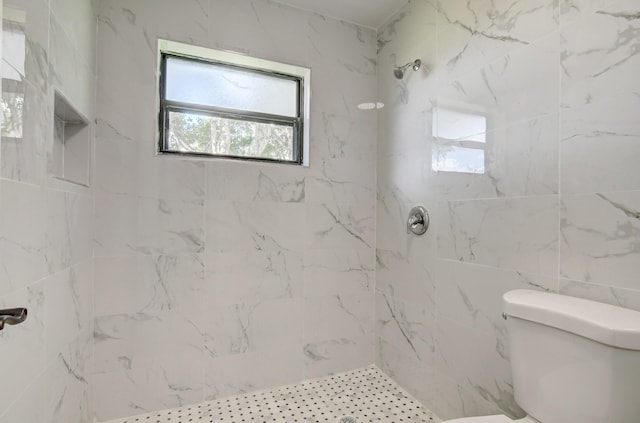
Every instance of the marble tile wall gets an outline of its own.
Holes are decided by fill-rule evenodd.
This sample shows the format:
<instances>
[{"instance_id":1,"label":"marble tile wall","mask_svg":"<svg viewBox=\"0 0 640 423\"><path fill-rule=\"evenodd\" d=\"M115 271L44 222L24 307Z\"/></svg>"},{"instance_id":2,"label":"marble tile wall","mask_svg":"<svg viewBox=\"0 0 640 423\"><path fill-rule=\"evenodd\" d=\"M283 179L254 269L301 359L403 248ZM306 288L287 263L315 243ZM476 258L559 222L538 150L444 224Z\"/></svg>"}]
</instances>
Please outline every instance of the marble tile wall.
<instances>
[{"instance_id":1,"label":"marble tile wall","mask_svg":"<svg viewBox=\"0 0 640 423\"><path fill-rule=\"evenodd\" d=\"M373 361L443 418L492 413L523 414L513 400L505 325L500 318L501 293L519 287L555 291L640 309L640 286L637 281L640 181L634 165L640 139L638 70L638 5L632 0L527 0L517 3L414 0L376 32L263 0L199 0L150 2L57 0L3 0L3 99L22 106L4 119L0 153L0 308L27 305L31 315L25 324L0 332L1 373L7 382L0 389L0 422L87 422L186 404L364 366ZM311 167L305 168L222 161L196 161L154 156L156 38L160 37L244 53L312 68ZM50 178L54 88L96 123L95 161L90 189ZM425 238L406 237L404 224L409 207L423 203L432 213L432 226ZM409 71L403 81L393 78L392 68L421 57L430 70ZM387 105L379 114L357 111L357 103L374 100L377 82L378 98ZM95 76L99 106L94 110ZM98 15L98 38L95 34L94 12Z\"/></svg>"},{"instance_id":2,"label":"marble tile wall","mask_svg":"<svg viewBox=\"0 0 640 423\"><path fill-rule=\"evenodd\" d=\"M3 116L0 146L0 308L28 307L28 319L19 326L6 327L0 334L0 373L2 381L0 389L0 423L39 423L43 422L80 423L91 421L91 394L93 331L93 189L52 178L50 173L54 126L53 119L54 90L58 90L82 113L93 120L95 103L95 21L94 6L90 1L72 0L4 0L2 6L2 88Z\"/></svg>"},{"instance_id":3,"label":"marble tile wall","mask_svg":"<svg viewBox=\"0 0 640 423\"><path fill-rule=\"evenodd\" d=\"M636 163L640 146L640 90L637 76L640 72L638 1L561 0L489 1L451 1L414 0L386 23L378 32L378 97L388 106L378 115L378 174L376 306L377 364L443 418L496 413L523 415L513 398L505 327L501 319L501 294L516 287L547 290L640 309L639 246L640 181ZM409 209L418 203L427 207L432 215L431 227L425 238L408 237L403 229ZM392 67L421 58L431 71L408 72L403 80L394 79Z\"/></svg>"},{"instance_id":4,"label":"marble tile wall","mask_svg":"<svg viewBox=\"0 0 640 423\"><path fill-rule=\"evenodd\" d=\"M141 1L111 0L100 2L98 24L98 66L95 224L95 410L99 421L188 404L369 365L374 359L375 201L376 114L357 110L358 103L376 99L376 32L263 0L227 0ZM190 160L155 156L157 37L243 53L311 68L312 78L310 167L301 167L218 160Z\"/></svg>"}]
</instances>

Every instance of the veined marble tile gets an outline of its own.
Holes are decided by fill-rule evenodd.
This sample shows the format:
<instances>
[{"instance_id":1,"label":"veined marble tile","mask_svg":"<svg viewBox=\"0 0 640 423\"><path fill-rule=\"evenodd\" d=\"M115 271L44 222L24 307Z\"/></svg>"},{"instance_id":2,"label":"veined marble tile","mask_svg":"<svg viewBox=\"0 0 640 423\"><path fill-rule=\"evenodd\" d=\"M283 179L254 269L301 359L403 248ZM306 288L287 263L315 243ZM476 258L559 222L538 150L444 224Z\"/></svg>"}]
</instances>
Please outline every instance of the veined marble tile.
<instances>
[{"instance_id":1,"label":"veined marble tile","mask_svg":"<svg viewBox=\"0 0 640 423\"><path fill-rule=\"evenodd\" d=\"M640 290L634 289L619 288L613 286L601 285L561 279L559 293L566 295L588 299L594 301L610 304L617 306L640 311Z\"/></svg>"},{"instance_id":2,"label":"veined marble tile","mask_svg":"<svg viewBox=\"0 0 640 423\"><path fill-rule=\"evenodd\" d=\"M514 51L442 87L438 95L438 107L445 106L460 111L486 117L486 130L490 131L514 123L529 120L544 115L557 113L559 109L558 94L560 80L558 70L560 59L559 34L555 32L529 45Z\"/></svg>"},{"instance_id":3,"label":"veined marble tile","mask_svg":"<svg viewBox=\"0 0 640 423\"><path fill-rule=\"evenodd\" d=\"M59 19L51 13L49 28L49 72L51 85L62 93L69 102L73 104L77 111L88 117L94 115L95 107L94 91L88 87L94 87L96 75L91 62L91 57L87 57L87 53L80 51L73 47L69 48L75 44L70 35L66 33Z\"/></svg>"},{"instance_id":4,"label":"veined marble tile","mask_svg":"<svg viewBox=\"0 0 640 423\"><path fill-rule=\"evenodd\" d=\"M439 416L446 419L462 417L472 415L481 415L504 414L504 411L498 409L494 406L490 407L486 401L461 386L448 376L436 371L433 367L416 361L415 357L397 348L398 346L392 343L382 342L381 347L384 363L382 369L395 381L400 384L424 404L429 404L431 410Z\"/></svg>"},{"instance_id":5,"label":"veined marble tile","mask_svg":"<svg viewBox=\"0 0 640 423\"><path fill-rule=\"evenodd\" d=\"M435 370L429 373L430 386L427 389L429 396L423 400L426 403L433 404L437 407L439 415L448 418L458 418L468 416L473 416L496 415L505 414L505 410L501 409L493 402L487 400L475 390L459 384L447 375Z\"/></svg>"},{"instance_id":6,"label":"veined marble tile","mask_svg":"<svg viewBox=\"0 0 640 423\"><path fill-rule=\"evenodd\" d=\"M311 90L314 96L314 100L311 104L312 117L319 113L326 113L344 116L354 114L359 111L357 105L364 102L375 102L376 79L374 74L362 74L357 69L351 72L346 70L342 71L330 70L320 71L316 65L312 64L312 69L316 69L315 73L312 73L311 84ZM375 62L375 59L363 57L363 60ZM327 85L332 88L326 89ZM311 47L315 53L315 48ZM372 53L373 58L376 53Z\"/></svg>"},{"instance_id":7,"label":"veined marble tile","mask_svg":"<svg viewBox=\"0 0 640 423\"><path fill-rule=\"evenodd\" d=\"M177 309L192 310L194 318L201 306L202 291L204 287L204 259L201 255L191 254L183 254L176 256L154 255L145 255L109 257L98 257L94 258L95 274L95 315L100 316L135 313L143 313L154 314Z\"/></svg>"},{"instance_id":8,"label":"veined marble tile","mask_svg":"<svg viewBox=\"0 0 640 423\"><path fill-rule=\"evenodd\" d=\"M369 81L375 84L376 70L376 53L375 48L376 34L374 30L336 19L328 19L324 16L314 13L310 13L308 21L310 37L309 42L313 53L310 57L314 68L318 69L320 73L334 72L334 76L339 73L361 79L370 77Z\"/></svg>"},{"instance_id":9,"label":"veined marble tile","mask_svg":"<svg viewBox=\"0 0 640 423\"><path fill-rule=\"evenodd\" d=\"M2 352L2 359L0 363L0 372L5 383L0 385L0 394L3 399L0 408L0 415L27 390L30 384L34 383L45 369L45 354L44 288L42 281L24 288L16 289L8 295L0 297L0 309L23 307L28 308L28 317L22 324L14 326L7 326L0 333L0 348ZM22 418L15 421L23 421ZM24 418L27 421L26 414Z\"/></svg>"},{"instance_id":10,"label":"veined marble tile","mask_svg":"<svg viewBox=\"0 0 640 423\"><path fill-rule=\"evenodd\" d=\"M439 355L436 361L436 369L450 375L458 384L469 389L511 416L520 416L524 414L514 400L510 369L508 347L503 333L497 331L493 334L481 332L459 325L447 318L439 318L437 322L436 337L436 349Z\"/></svg>"},{"instance_id":11,"label":"veined marble tile","mask_svg":"<svg viewBox=\"0 0 640 423\"><path fill-rule=\"evenodd\" d=\"M386 187L382 185L378 187L378 199L376 213L376 249L397 252L405 257L409 257L419 263L422 257L436 251L436 236L439 226L442 222L438 219L434 219L438 205L436 193L432 189L425 190L425 186L430 186L431 182L423 182L422 187L425 192L421 195L412 198L397 187ZM422 237L407 233L407 222L410 211L413 207L419 205L425 207L430 217L428 230Z\"/></svg>"},{"instance_id":12,"label":"veined marble tile","mask_svg":"<svg viewBox=\"0 0 640 423\"><path fill-rule=\"evenodd\" d=\"M560 271L562 276L573 280L624 288L638 289L637 275L640 270L640 251L637 240L640 229L640 192L601 193L590 195L571 196L563 197L562 204Z\"/></svg>"},{"instance_id":13,"label":"veined marble tile","mask_svg":"<svg viewBox=\"0 0 640 423\"><path fill-rule=\"evenodd\" d=\"M113 34L117 34L121 39L130 41L127 46L141 54L155 54L155 36L182 42L202 45L206 43L209 31L207 23L211 16L211 2L199 0L188 0L178 5L170 0L161 0L155 3L151 8L142 3L131 3L125 0L116 0L100 5L98 19L107 25ZM189 25L175 19L176 15L189 16ZM151 40L150 34L154 34L154 41Z\"/></svg>"},{"instance_id":14,"label":"veined marble tile","mask_svg":"<svg viewBox=\"0 0 640 423\"><path fill-rule=\"evenodd\" d=\"M377 276L376 293L385 296L389 302L410 300L422 305L426 309L433 313L435 307L434 263L423 256L424 252L423 248L416 248L415 252L411 253L378 249L376 253Z\"/></svg>"},{"instance_id":15,"label":"veined marble tile","mask_svg":"<svg viewBox=\"0 0 640 423\"><path fill-rule=\"evenodd\" d=\"M213 0L208 3L211 10L207 28L209 45L223 50L234 51L257 57L305 66L308 66L309 50L308 31L309 33L309 15L294 8L274 2L255 2L247 0L235 1L231 4L223 0ZM282 31L282 22L287 22L287 31ZM245 29L239 34L237 30L239 24ZM294 38L289 34L298 34Z\"/></svg>"},{"instance_id":16,"label":"veined marble tile","mask_svg":"<svg viewBox=\"0 0 640 423\"><path fill-rule=\"evenodd\" d=\"M344 205L352 205L366 210L362 212L374 213L370 208L375 200L375 173L370 164L359 160L317 158L316 165L309 169L306 180L306 189L305 202L313 204Z\"/></svg>"},{"instance_id":17,"label":"veined marble tile","mask_svg":"<svg viewBox=\"0 0 640 423\"><path fill-rule=\"evenodd\" d=\"M311 82L314 95L311 107L312 113L321 112L342 115L348 114L353 111L356 105L363 102L376 101L370 96L375 96L376 84L376 58L375 43L376 35L375 31L363 28L353 24L337 20L329 20L319 15L313 15L308 19L309 31L309 55L310 66L314 71ZM332 87L325 90L321 87Z\"/></svg>"},{"instance_id":18,"label":"veined marble tile","mask_svg":"<svg viewBox=\"0 0 640 423\"><path fill-rule=\"evenodd\" d=\"M206 162L206 201L231 201L260 203L264 202L301 203L305 201L306 195L306 180L308 173L308 169L296 165L288 166L282 164L225 160L216 160Z\"/></svg>"},{"instance_id":19,"label":"veined marble tile","mask_svg":"<svg viewBox=\"0 0 640 423\"><path fill-rule=\"evenodd\" d=\"M569 195L622 190L634 190L640 188L640 179L633 160L640 152L640 125L637 120L637 116L640 111L640 89L614 93L605 88L598 92L593 91L580 95L579 104L566 104L562 112L561 143L561 190L563 194Z\"/></svg>"},{"instance_id":20,"label":"veined marble tile","mask_svg":"<svg viewBox=\"0 0 640 423\"><path fill-rule=\"evenodd\" d=\"M305 343L341 339L359 338L373 333L374 319L373 314L374 308L371 296L363 297L362 295L350 296L333 295L332 296L305 298L304 305L305 312L303 316L304 326L304 331L303 335Z\"/></svg>"},{"instance_id":21,"label":"veined marble tile","mask_svg":"<svg viewBox=\"0 0 640 423\"><path fill-rule=\"evenodd\" d=\"M376 120L377 114L376 110L358 110L355 103L348 114L338 114L322 112L313 113L311 117L311 129L310 156L313 161L319 157L330 159L339 159L359 161L368 166L375 162L376 154ZM359 102L372 102L376 99L362 97Z\"/></svg>"},{"instance_id":22,"label":"veined marble tile","mask_svg":"<svg viewBox=\"0 0 640 423\"><path fill-rule=\"evenodd\" d=\"M430 33L435 30L436 24L438 20L438 5L436 1L430 0L419 0L421 1L411 2L399 10L385 22L378 32L378 55L381 56L392 54L401 48L411 49L416 47L403 43L407 40L425 38L419 36Z\"/></svg>"},{"instance_id":23,"label":"veined marble tile","mask_svg":"<svg viewBox=\"0 0 640 423\"><path fill-rule=\"evenodd\" d=\"M269 203L218 201L206 201L206 252L246 251L253 249L263 251L300 250L304 242L304 228L306 227L305 208L304 204L298 203Z\"/></svg>"},{"instance_id":24,"label":"veined marble tile","mask_svg":"<svg viewBox=\"0 0 640 423\"><path fill-rule=\"evenodd\" d=\"M381 250L402 251L407 242L406 231L406 220L413 203L409 201L409 197L404 194L401 190L379 185L377 196L376 219L376 245L377 249Z\"/></svg>"},{"instance_id":25,"label":"veined marble tile","mask_svg":"<svg viewBox=\"0 0 640 423\"><path fill-rule=\"evenodd\" d=\"M498 1L481 0L471 3L456 1L438 1L438 7L438 62L442 67L438 75L444 81L459 77L509 53L532 44L544 36L558 30L559 22L558 0L527 0L516 3L502 0Z\"/></svg>"},{"instance_id":26,"label":"veined marble tile","mask_svg":"<svg viewBox=\"0 0 640 423\"><path fill-rule=\"evenodd\" d=\"M377 336L376 339L377 346L376 357L376 365L387 375L406 389L413 395L420 400L424 400L426 392L429 388L430 372L431 368L428 363L421 362L414 352L409 348L407 344L398 343L385 339L385 337Z\"/></svg>"},{"instance_id":27,"label":"veined marble tile","mask_svg":"<svg viewBox=\"0 0 640 423\"><path fill-rule=\"evenodd\" d=\"M96 270L102 286L97 291L96 354L97 417L101 419L160 408L159 404L184 401L198 390L194 375L173 368L167 371L167 383L161 373L174 359L206 374L206 396L213 397L298 380L304 372L304 345L311 346L328 359L308 364L309 372L329 372L372 356L372 348L362 341L372 333L372 328L359 338L338 333L345 321L350 334L350 315L340 316L337 328L322 325L326 337L304 341L305 305L302 295L304 249L307 239L308 176L315 178L311 196L318 206L323 204L349 228L367 235L368 246L341 245L345 233L327 235L316 247L332 249L337 246L348 252L328 264L338 280L358 285L363 281L361 274L342 276L355 262L363 272L373 272L373 254L365 258L374 246L375 184L373 122L371 115L356 115L355 105L375 94L375 32L270 2L236 1L190 2L180 6L180 14L197 14L190 28L175 23L176 5L157 5L158 11L116 0L101 6L99 52L100 72L112 76L99 83L99 141L97 185L100 190L97 201ZM155 137L155 81L148 72L156 67L155 37L226 49L313 68L314 114L328 119L311 132L321 137L310 168L218 161L207 162L204 183L190 180L201 171L190 164L150 165L153 144L143 144ZM372 320L372 304L360 289L344 293L349 306L366 308ZM191 290L199 263L190 261L195 255L205 264L205 289ZM193 292L200 293L196 319L188 314ZM193 235L193 243L188 245L175 236L187 232ZM204 366L198 362L198 344L206 346ZM199 186L205 193L203 206L195 194ZM324 256L312 256L311 269ZM155 212L156 203L168 213ZM322 55L313 51L313 45L320 46ZM106 395L112 389L118 389L116 396ZM352 195L350 183L359 189ZM237 34L238 25L248 30ZM134 257L104 257L139 254ZM126 290L132 297L120 298Z\"/></svg>"},{"instance_id":28,"label":"veined marble tile","mask_svg":"<svg viewBox=\"0 0 640 423\"><path fill-rule=\"evenodd\" d=\"M205 364L205 399L209 400L284 384L300 380L303 369L303 357L301 349L296 346L274 344L272 349L258 353L253 352L219 357L207 357Z\"/></svg>"},{"instance_id":29,"label":"veined marble tile","mask_svg":"<svg viewBox=\"0 0 640 423\"><path fill-rule=\"evenodd\" d=\"M563 194L567 195L590 194L598 192L629 190L637 190L640 186L640 178L638 174L634 158L640 156L640 135L635 135L610 127L608 131L598 130L590 131L587 126L579 130L576 123L574 134L563 139L561 143L561 189Z\"/></svg>"},{"instance_id":30,"label":"veined marble tile","mask_svg":"<svg viewBox=\"0 0 640 423\"><path fill-rule=\"evenodd\" d=\"M201 328L193 315L193 310L181 310L177 309L154 314L137 313L96 316L94 335L95 373L100 374L129 370L159 369L170 368L177 372L183 371L192 376L201 369L204 352Z\"/></svg>"},{"instance_id":31,"label":"veined marble tile","mask_svg":"<svg viewBox=\"0 0 640 423\"><path fill-rule=\"evenodd\" d=\"M438 216L447 222L438 233L439 257L443 258L516 270L528 273L551 276L557 272L558 260L558 200L556 196L546 196L506 199L459 201L448 203L447 215Z\"/></svg>"},{"instance_id":32,"label":"veined marble tile","mask_svg":"<svg viewBox=\"0 0 640 423\"><path fill-rule=\"evenodd\" d=\"M133 141L120 138L97 138L96 143L96 154L95 181L96 190L102 193L117 195L128 195L149 198L160 198L166 200L177 200L200 204L204 203L205 189L205 165L203 161L191 160L169 156L158 156L154 154L154 145L147 140L141 141Z\"/></svg>"},{"instance_id":33,"label":"veined marble tile","mask_svg":"<svg viewBox=\"0 0 640 423\"><path fill-rule=\"evenodd\" d=\"M614 14L621 11L634 11L638 6L635 0L569 0L561 3L560 12L561 10L561 24L565 26L580 20L586 17L590 17L596 14ZM624 13L620 18L624 18Z\"/></svg>"},{"instance_id":34,"label":"veined marble tile","mask_svg":"<svg viewBox=\"0 0 640 423\"><path fill-rule=\"evenodd\" d=\"M629 2L570 1L566 15L571 23L562 27L563 44L561 101L563 109L562 142L562 193L573 194L640 189L640 181L633 158L640 154L640 124L637 117L640 112L640 85L637 76L640 65L640 57L637 53L639 47L640 21L635 18L640 8L637 4Z\"/></svg>"},{"instance_id":35,"label":"veined marble tile","mask_svg":"<svg viewBox=\"0 0 640 423\"><path fill-rule=\"evenodd\" d=\"M299 347L302 343L303 329L307 330L303 325L305 310L303 299L286 298L285 299L267 300L253 304L249 303L232 305L224 307L211 304L205 307L204 326L203 330L206 353L212 357L217 357L269 350L275 345Z\"/></svg>"},{"instance_id":36,"label":"veined marble tile","mask_svg":"<svg viewBox=\"0 0 640 423\"><path fill-rule=\"evenodd\" d=\"M0 211L0 295L25 286L40 279L46 275L46 259L45 236L46 212L45 206L44 191L39 187L6 180L1 180L0 185L0 203L2 207Z\"/></svg>"},{"instance_id":37,"label":"veined marble tile","mask_svg":"<svg viewBox=\"0 0 640 423\"><path fill-rule=\"evenodd\" d=\"M97 104L96 137L109 139L118 138L132 141L149 140L148 150L151 155L156 144L150 141L155 135L157 124L155 77L157 64L156 35L149 37L153 32L141 25L140 18L145 22L155 14L172 13L171 10L158 8L138 16L139 11L134 10L142 4L115 1L107 3L101 3L97 21L98 30L97 55L101 75L109 75L108 79L99 77L96 86ZM190 0L190 4L182 3L184 13L197 1ZM188 29L198 31L197 26L187 25ZM179 34L175 32L175 36L167 39L177 40ZM195 19L203 20L200 12ZM173 21L169 26L176 26ZM203 26L202 31L207 32Z\"/></svg>"},{"instance_id":38,"label":"veined marble tile","mask_svg":"<svg viewBox=\"0 0 640 423\"><path fill-rule=\"evenodd\" d=\"M434 335L435 331L434 320L434 308L416 299L394 296L392 288L390 293L380 291L376 295L376 335L385 342L393 345L411 357L413 361L417 361L422 366L432 364L435 356L435 342Z\"/></svg>"},{"instance_id":39,"label":"veined marble tile","mask_svg":"<svg viewBox=\"0 0 640 423\"><path fill-rule=\"evenodd\" d=\"M504 411L486 401L478 395L461 386L450 377L436 370L432 366L418 362L416 358L392 343L381 341L380 348L382 364L379 364L383 371L400 384L424 404L429 404L431 410L439 416L447 419L458 418L471 415L483 415L504 414Z\"/></svg>"},{"instance_id":40,"label":"veined marble tile","mask_svg":"<svg viewBox=\"0 0 640 423\"><path fill-rule=\"evenodd\" d=\"M45 324L46 361L48 364L55 360L58 355L67 351L68 346L77 338L80 332L90 330L93 323L93 265L90 259L72 267L63 270L45 279L44 283L45 304L43 317Z\"/></svg>"},{"instance_id":41,"label":"veined marble tile","mask_svg":"<svg viewBox=\"0 0 640 423\"><path fill-rule=\"evenodd\" d=\"M305 297L325 296L334 294L341 295L361 295L366 297L372 294L375 281L374 252L368 249L346 250L320 249L322 250L306 250L304 256L304 284L303 293Z\"/></svg>"},{"instance_id":42,"label":"veined marble tile","mask_svg":"<svg viewBox=\"0 0 640 423\"><path fill-rule=\"evenodd\" d=\"M305 233L306 246L313 249L336 248L346 249L373 248L375 237L374 229L375 203L374 173L361 163L345 160L336 160L323 163L322 168L313 170L313 175L306 179L306 201L305 206L307 215Z\"/></svg>"},{"instance_id":43,"label":"veined marble tile","mask_svg":"<svg viewBox=\"0 0 640 423\"><path fill-rule=\"evenodd\" d=\"M379 110L378 117L390 108L402 106L410 106L403 112L409 114L413 111L421 111L425 104L425 93L432 91L437 85L436 73L438 68L437 59L437 2L433 0L410 1L381 27L378 34L378 55L377 59L378 77L378 96L385 104L385 109ZM401 81L393 76L393 69L398 66L402 66L419 58L424 66L418 71L408 70ZM398 137L393 141L401 143L408 140ZM379 124L384 120L379 119Z\"/></svg>"},{"instance_id":44,"label":"veined marble tile","mask_svg":"<svg viewBox=\"0 0 640 423\"><path fill-rule=\"evenodd\" d=\"M155 117L157 113L155 103L156 94L153 83L156 78L150 78L147 72L148 68L141 64L134 65L139 58L135 52L130 52L124 57L106 57L99 60L101 68L104 62L109 62L115 67L117 63L118 68L109 73L109 80L114 79L115 83L107 83L102 78L97 81L97 115L95 127L96 139L120 139L132 142L144 140L151 140L156 138L157 124ZM146 146L150 155L154 153L157 143L149 142ZM138 119L142 115L150 117L146 119ZM123 103L121 98L126 98L130 101ZM100 23L98 28L102 28L106 24ZM121 47L114 47L110 50L117 50ZM154 62L150 58L148 62ZM103 48L98 51L106 50Z\"/></svg>"},{"instance_id":45,"label":"veined marble tile","mask_svg":"<svg viewBox=\"0 0 640 423\"><path fill-rule=\"evenodd\" d=\"M45 414L44 407L45 386L46 386L44 375L36 379L29 387L18 400L11 404L7 402L6 409L3 407L0 412L0 423L13 423L17 422L26 423L39 423L46 420L50 417Z\"/></svg>"},{"instance_id":46,"label":"veined marble tile","mask_svg":"<svg viewBox=\"0 0 640 423\"><path fill-rule=\"evenodd\" d=\"M93 9L98 3L94 1L60 0L52 0L50 6L51 12L58 20L62 28L68 36L77 55L81 57L93 70L95 67L95 57L96 53L95 49L96 41L95 20L96 10Z\"/></svg>"},{"instance_id":47,"label":"veined marble tile","mask_svg":"<svg viewBox=\"0 0 640 423\"><path fill-rule=\"evenodd\" d=\"M625 46L629 51L627 56L607 58L610 67L603 66L600 58L589 59L589 45L574 46L570 43L583 42L571 38L577 39L597 22L582 26L573 34L563 34L564 42L561 47L568 50L572 48L578 51L566 52L567 57L561 63L563 71L562 76L561 104L563 122L566 122L565 137L572 134L571 130L580 125L587 125L587 129L605 129L609 127L625 129L629 133L638 135L638 122L634 119L639 108L637 94L640 89L640 84L633 78L640 62L634 55L634 46ZM580 66L586 62L593 67L586 72ZM605 50L605 46L592 46L595 51ZM621 27L616 31L624 31ZM575 29L575 24L569 28Z\"/></svg>"},{"instance_id":48,"label":"veined marble tile","mask_svg":"<svg viewBox=\"0 0 640 423\"><path fill-rule=\"evenodd\" d=\"M237 304L256 305L269 300L300 298L302 294L303 282L303 257L300 252L292 251L261 251L251 250L244 252L228 252L205 254L205 260L206 274L204 286L200 293L204 300L205 309L217 307L228 307Z\"/></svg>"},{"instance_id":49,"label":"veined marble tile","mask_svg":"<svg viewBox=\"0 0 640 423\"><path fill-rule=\"evenodd\" d=\"M202 252L204 248L204 204L173 200L154 199L124 195L97 194L95 198L95 256L101 256L119 254L163 254L196 253Z\"/></svg>"},{"instance_id":50,"label":"veined marble tile","mask_svg":"<svg viewBox=\"0 0 640 423\"><path fill-rule=\"evenodd\" d=\"M93 195L88 195L52 190L47 190L45 194L47 215L46 226L46 257L49 273L54 273L91 258L93 251Z\"/></svg>"},{"instance_id":51,"label":"veined marble tile","mask_svg":"<svg viewBox=\"0 0 640 423\"><path fill-rule=\"evenodd\" d=\"M373 248L375 241L374 225L375 217L373 212L374 208L373 193L371 193L371 205L364 205L364 210L355 204L347 204L340 201L334 204L305 204L306 222L304 229L305 247L309 249L334 249L339 248L350 249ZM345 189L340 191L339 196L348 195Z\"/></svg>"},{"instance_id":52,"label":"veined marble tile","mask_svg":"<svg viewBox=\"0 0 640 423\"><path fill-rule=\"evenodd\" d=\"M76 339L65 348L48 367L45 373L46 390L44 414L49 421L59 423L81 423L89 421L93 418L91 407L90 386L92 379L92 366L91 357L93 338L93 329L89 327L77 335Z\"/></svg>"},{"instance_id":53,"label":"veined marble tile","mask_svg":"<svg viewBox=\"0 0 640 423\"><path fill-rule=\"evenodd\" d=\"M506 332L506 324L502 317L503 305L502 297L504 293L516 289L529 289L556 292L558 288L558 282L556 278L528 274L513 270L507 270L447 260L437 260L435 267L434 276L435 294L435 305L439 314L445 316L459 324L487 332L498 330L502 332Z\"/></svg>"},{"instance_id":54,"label":"veined marble tile","mask_svg":"<svg viewBox=\"0 0 640 423\"><path fill-rule=\"evenodd\" d=\"M559 189L559 179L558 175L560 142L558 137L559 125L559 115L553 114L498 129L485 133L486 143L478 143L474 146L484 157L484 168L482 173L468 173L461 164L450 171L437 171L434 181L438 194L443 198L455 200L463 199L523 196L557 194ZM438 140L434 144L434 150L442 149L443 156L447 159L456 160L456 154L452 150L454 143Z\"/></svg>"},{"instance_id":55,"label":"veined marble tile","mask_svg":"<svg viewBox=\"0 0 640 423\"><path fill-rule=\"evenodd\" d=\"M383 202L385 209L385 213L398 209L398 203L407 205L425 201L435 198L436 191L426 188L432 186L434 175L431 164L432 150L432 143L424 140L425 146L413 152L410 148L406 153L387 158L379 157L377 165L377 172L379 183L377 189L378 202ZM406 210L406 214L411 209L412 205Z\"/></svg>"},{"instance_id":56,"label":"veined marble tile","mask_svg":"<svg viewBox=\"0 0 640 423\"><path fill-rule=\"evenodd\" d=\"M428 142L432 134L433 109L437 103L435 98L427 101L421 100L421 107L415 108L405 104L388 104L382 109L378 111L378 141L377 149L379 168L381 163L399 159L408 164L409 160L420 162L426 157L430 157L430 146ZM392 126L387 122L395 122Z\"/></svg>"},{"instance_id":57,"label":"veined marble tile","mask_svg":"<svg viewBox=\"0 0 640 423\"><path fill-rule=\"evenodd\" d=\"M374 342L370 335L359 337L343 338L306 343L303 348L304 356L304 378L311 378L320 377L361 367L371 363L374 357Z\"/></svg>"},{"instance_id":58,"label":"veined marble tile","mask_svg":"<svg viewBox=\"0 0 640 423\"><path fill-rule=\"evenodd\" d=\"M562 40L562 105L573 107L590 103L594 99L609 96L614 93L636 91L640 88L640 84L635 77L640 61L637 51L640 42L637 35L640 30L637 14L640 8L637 3L621 1L615 2L592 2L597 4L579 12L579 19L569 25L564 25L561 30ZM588 4L588 1L577 1L572 3ZM598 28L597 32L592 30Z\"/></svg>"},{"instance_id":59,"label":"veined marble tile","mask_svg":"<svg viewBox=\"0 0 640 423\"><path fill-rule=\"evenodd\" d=\"M192 361L174 360L170 366L118 371L94 375L95 392L93 404L96 418L100 421L106 421L114 418L180 406L199 402L203 400L203 386L202 364L196 367Z\"/></svg>"}]
</instances>

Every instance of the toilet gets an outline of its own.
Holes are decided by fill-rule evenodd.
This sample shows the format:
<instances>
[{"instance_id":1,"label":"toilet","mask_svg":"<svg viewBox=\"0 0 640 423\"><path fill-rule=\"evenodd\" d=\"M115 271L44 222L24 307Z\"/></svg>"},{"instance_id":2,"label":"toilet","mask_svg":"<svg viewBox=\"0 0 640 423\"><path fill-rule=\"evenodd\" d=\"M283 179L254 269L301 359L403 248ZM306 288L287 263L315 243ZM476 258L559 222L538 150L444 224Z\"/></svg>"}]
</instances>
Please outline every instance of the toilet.
<instances>
[{"instance_id":1,"label":"toilet","mask_svg":"<svg viewBox=\"0 0 640 423\"><path fill-rule=\"evenodd\" d=\"M450 420L446 423L640 423L640 312L610 305L562 295L528 290L515 290L504 294L504 313L507 323L515 400L528 415L524 419L513 420L504 415L465 418Z\"/></svg>"}]
</instances>

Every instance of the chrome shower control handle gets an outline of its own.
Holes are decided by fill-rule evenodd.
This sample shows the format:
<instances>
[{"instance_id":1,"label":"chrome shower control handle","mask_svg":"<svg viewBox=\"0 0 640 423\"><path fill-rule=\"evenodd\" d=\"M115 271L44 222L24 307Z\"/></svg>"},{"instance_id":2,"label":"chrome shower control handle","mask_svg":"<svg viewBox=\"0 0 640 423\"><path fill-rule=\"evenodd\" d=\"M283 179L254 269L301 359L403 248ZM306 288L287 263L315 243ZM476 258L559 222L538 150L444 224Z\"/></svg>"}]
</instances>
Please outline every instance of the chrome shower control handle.
<instances>
[{"instance_id":1,"label":"chrome shower control handle","mask_svg":"<svg viewBox=\"0 0 640 423\"><path fill-rule=\"evenodd\" d=\"M5 324L11 325L15 325L21 323L25 321L27 317L27 308L15 308L11 309L0 310L0 330L4 329Z\"/></svg>"},{"instance_id":2,"label":"chrome shower control handle","mask_svg":"<svg viewBox=\"0 0 640 423\"><path fill-rule=\"evenodd\" d=\"M427 230L429 225L429 216L427 210L421 206L417 206L411 209L407 222L407 234L412 233L416 235L420 235L424 234Z\"/></svg>"},{"instance_id":3,"label":"chrome shower control handle","mask_svg":"<svg viewBox=\"0 0 640 423\"><path fill-rule=\"evenodd\" d=\"M424 224L424 219L422 215L418 214L412 216L410 216L408 220L409 225L412 227L413 227L420 224L420 225Z\"/></svg>"}]
</instances>

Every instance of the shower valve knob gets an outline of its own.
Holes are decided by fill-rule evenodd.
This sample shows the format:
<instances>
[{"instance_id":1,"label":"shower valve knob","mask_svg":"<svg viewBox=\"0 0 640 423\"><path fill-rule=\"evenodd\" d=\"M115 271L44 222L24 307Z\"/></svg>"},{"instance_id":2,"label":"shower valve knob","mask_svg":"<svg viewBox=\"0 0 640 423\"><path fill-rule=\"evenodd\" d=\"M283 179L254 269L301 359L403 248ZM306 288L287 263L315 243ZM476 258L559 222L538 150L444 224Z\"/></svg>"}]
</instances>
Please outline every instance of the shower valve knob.
<instances>
[{"instance_id":1,"label":"shower valve knob","mask_svg":"<svg viewBox=\"0 0 640 423\"><path fill-rule=\"evenodd\" d=\"M416 235L420 235L424 234L427 230L429 225L429 216L427 210L421 206L417 206L411 209L407 222L407 234L412 233Z\"/></svg>"}]
</instances>

